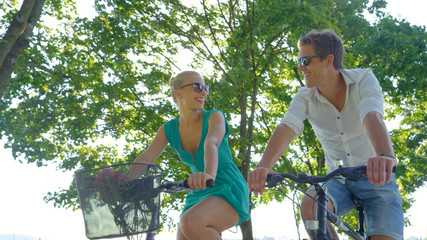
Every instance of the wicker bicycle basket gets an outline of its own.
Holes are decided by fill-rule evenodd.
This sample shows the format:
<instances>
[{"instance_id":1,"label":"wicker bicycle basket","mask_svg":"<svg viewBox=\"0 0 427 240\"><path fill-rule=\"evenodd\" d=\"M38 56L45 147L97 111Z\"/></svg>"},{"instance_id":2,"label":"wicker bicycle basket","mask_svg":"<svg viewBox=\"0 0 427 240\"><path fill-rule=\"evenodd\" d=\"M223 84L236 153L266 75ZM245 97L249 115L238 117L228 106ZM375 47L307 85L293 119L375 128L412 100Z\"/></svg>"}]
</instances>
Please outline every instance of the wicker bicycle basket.
<instances>
[{"instance_id":1,"label":"wicker bicycle basket","mask_svg":"<svg viewBox=\"0 0 427 240\"><path fill-rule=\"evenodd\" d=\"M102 168L79 172L75 174L75 181L85 224L86 235L89 239L112 238L134 235L153 231L159 229L160 188L161 184L162 172L158 166L149 164L132 163L132 164L120 164ZM134 172L139 172L137 177L134 176L130 177L129 170L131 165Z\"/></svg>"}]
</instances>

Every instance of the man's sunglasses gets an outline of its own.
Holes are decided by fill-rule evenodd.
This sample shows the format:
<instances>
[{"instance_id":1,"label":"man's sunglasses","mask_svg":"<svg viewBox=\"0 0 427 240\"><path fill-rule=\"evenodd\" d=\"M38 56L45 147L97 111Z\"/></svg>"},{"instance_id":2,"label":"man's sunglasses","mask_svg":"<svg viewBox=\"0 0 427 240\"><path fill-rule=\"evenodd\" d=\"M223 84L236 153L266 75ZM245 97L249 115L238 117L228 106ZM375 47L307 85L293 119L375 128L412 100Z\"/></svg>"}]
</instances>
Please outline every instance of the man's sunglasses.
<instances>
[{"instance_id":1,"label":"man's sunglasses","mask_svg":"<svg viewBox=\"0 0 427 240\"><path fill-rule=\"evenodd\" d=\"M314 56L304 56L298 59L298 66L302 65L306 67L307 66L310 64L310 60L308 59L320 57L320 55L316 55Z\"/></svg>"},{"instance_id":2,"label":"man's sunglasses","mask_svg":"<svg viewBox=\"0 0 427 240\"><path fill-rule=\"evenodd\" d=\"M191 83L180 87L180 89L181 89L185 87L190 86L192 85L193 87L193 91L197 93L199 93L204 89L208 94L210 91L210 87L207 85L202 85L201 83L195 82L193 83Z\"/></svg>"}]
</instances>

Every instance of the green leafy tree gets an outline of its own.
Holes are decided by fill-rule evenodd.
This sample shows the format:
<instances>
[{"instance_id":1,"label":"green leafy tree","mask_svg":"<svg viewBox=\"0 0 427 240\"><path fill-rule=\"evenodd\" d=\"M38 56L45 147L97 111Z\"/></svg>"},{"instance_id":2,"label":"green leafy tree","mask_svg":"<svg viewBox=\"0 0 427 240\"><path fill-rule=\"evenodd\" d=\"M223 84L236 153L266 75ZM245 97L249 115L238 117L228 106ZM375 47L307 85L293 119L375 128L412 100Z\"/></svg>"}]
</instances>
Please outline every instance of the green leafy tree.
<instances>
[{"instance_id":1,"label":"green leafy tree","mask_svg":"<svg viewBox=\"0 0 427 240\"><path fill-rule=\"evenodd\" d=\"M371 67L376 74L385 93L385 99L388 106L386 112L387 118L401 120L399 127L390 132L396 155L399 160L398 179L401 187L400 192L404 200L404 209L408 209L414 200L410 195L427 180L426 149L427 117L426 110L427 94L425 90L427 86L426 78L427 74L426 62L427 38L425 26L411 26L408 22L396 20L388 16L379 20L377 24L371 29L372 35L364 37L363 42L354 45L353 51L360 51L363 55L358 58L356 67Z\"/></svg>"},{"instance_id":2,"label":"green leafy tree","mask_svg":"<svg viewBox=\"0 0 427 240\"><path fill-rule=\"evenodd\" d=\"M254 167L276 125L283 116L298 88L304 85L297 68L296 59L297 54L296 41L311 29L333 28L344 39L346 48L345 67L372 67L385 92L388 119L402 118L401 127L391 132L396 153L402 164L398 171L405 210L411 205L410 194L426 180L425 114L426 38L425 27L413 26L406 22L396 20L383 12L386 2L378 0L368 7L368 1L317 0L293 1L270 0L266 1L242 1L234 0L191 3L175 0L136 1L116 0L100 0L95 2L96 15L92 19L77 17L74 8L65 8L59 18L61 31L51 29L43 18L18 62L0 105L0 136L7 139L6 147L12 148L14 158L43 165L56 160L63 171L85 170L120 162L130 162L148 146L157 130L164 122L177 116L177 111L168 98L168 80L173 73L181 70L180 61L191 62L191 67L202 72L213 89L206 104L207 109L217 108L225 112L231 128L230 143L235 161L244 176ZM307 122L303 135L295 140L290 148L276 164L276 171L293 173L304 171L320 175L326 171L322 148ZM168 147L158 162L172 179L181 179L190 173ZM45 200L54 202L56 206L78 208L76 188L72 183L68 189L48 194ZM164 196L163 206L177 210L182 208L182 195ZM260 203L283 198L277 191L269 191L260 198L252 197L252 208ZM250 220L241 225L243 239L252 239L252 224ZM1 26L11 22L12 4L0 6L6 17ZM366 8L377 16L375 22L369 23L362 14ZM190 51L194 57L179 54L183 50ZM52 15L49 5L44 11L45 16ZM289 193L290 188L283 188L284 193ZM174 224L164 216L164 221Z\"/></svg>"}]
</instances>

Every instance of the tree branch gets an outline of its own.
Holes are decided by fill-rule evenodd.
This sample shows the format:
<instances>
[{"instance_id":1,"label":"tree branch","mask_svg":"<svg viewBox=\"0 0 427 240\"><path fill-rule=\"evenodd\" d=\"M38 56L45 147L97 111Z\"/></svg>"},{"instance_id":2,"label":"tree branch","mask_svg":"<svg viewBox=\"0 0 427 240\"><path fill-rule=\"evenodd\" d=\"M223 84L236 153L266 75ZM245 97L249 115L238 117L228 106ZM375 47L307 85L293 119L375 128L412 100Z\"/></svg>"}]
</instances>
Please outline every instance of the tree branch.
<instances>
[{"instance_id":1,"label":"tree branch","mask_svg":"<svg viewBox=\"0 0 427 240\"><path fill-rule=\"evenodd\" d=\"M214 43L216 47L217 47L220 54L222 60L227 64L230 69L231 65L230 63L229 63L224 55L223 51L222 51L218 41L215 35L215 31L213 29L210 21L208 15L207 6L206 8L205 0L203 0L203 7L205 14L205 18L208 24L209 28L211 32L212 38L214 39Z\"/></svg>"},{"instance_id":2,"label":"tree branch","mask_svg":"<svg viewBox=\"0 0 427 240\"><path fill-rule=\"evenodd\" d=\"M189 18L188 15L183 8L183 7L178 1L178 6L184 14L187 21L196 34L197 36L197 40L201 42L208 54L208 55L202 51L199 50L201 54L204 54L207 59L211 59L210 61L214 63L214 65L218 67L229 80L231 82L233 82L231 77L228 75L228 71L226 71L223 67L210 50L203 39L199 33L199 32L195 27ZM195 47L199 49L199 47L194 43L196 42L192 41L187 35L187 37L192 43Z\"/></svg>"},{"instance_id":3,"label":"tree branch","mask_svg":"<svg viewBox=\"0 0 427 240\"><path fill-rule=\"evenodd\" d=\"M231 21L228 21L225 15L221 6L221 4L219 0L217 0L218 6L219 9L222 17L222 20L223 18L225 22L228 26L231 31L230 32L230 33L234 32L233 26L231 25Z\"/></svg>"},{"instance_id":4,"label":"tree branch","mask_svg":"<svg viewBox=\"0 0 427 240\"><path fill-rule=\"evenodd\" d=\"M157 48L151 48L153 51L157 53L163 57L175 67L180 71L181 71L181 68L174 63L173 60L168 57L164 54L157 50Z\"/></svg>"},{"instance_id":5,"label":"tree branch","mask_svg":"<svg viewBox=\"0 0 427 240\"><path fill-rule=\"evenodd\" d=\"M35 63L25 63L18 66L23 67L37 68L46 72L50 74L51 75L63 78L71 78L70 76L62 73L55 72L55 71L48 68L39 64Z\"/></svg>"},{"instance_id":6,"label":"tree branch","mask_svg":"<svg viewBox=\"0 0 427 240\"><path fill-rule=\"evenodd\" d=\"M261 111L262 122L263 122L267 131L270 136L272 135L272 131L270 130L269 125L268 125L266 120L265 119L265 111L261 105L260 106L259 102L257 103L259 108Z\"/></svg>"},{"instance_id":7,"label":"tree branch","mask_svg":"<svg viewBox=\"0 0 427 240\"><path fill-rule=\"evenodd\" d=\"M268 48L271 46L275 39L276 39L280 36L282 36L278 41L276 45L277 46L281 43L285 36L285 33L289 31L290 29L290 27L288 26L280 32L274 36L270 40L267 44L260 56L262 56L266 54ZM260 74L262 74L266 71L267 67L270 63L274 56L276 52L275 51L275 47L273 47L271 53L270 53L266 63L264 64L263 69L262 69Z\"/></svg>"}]
</instances>

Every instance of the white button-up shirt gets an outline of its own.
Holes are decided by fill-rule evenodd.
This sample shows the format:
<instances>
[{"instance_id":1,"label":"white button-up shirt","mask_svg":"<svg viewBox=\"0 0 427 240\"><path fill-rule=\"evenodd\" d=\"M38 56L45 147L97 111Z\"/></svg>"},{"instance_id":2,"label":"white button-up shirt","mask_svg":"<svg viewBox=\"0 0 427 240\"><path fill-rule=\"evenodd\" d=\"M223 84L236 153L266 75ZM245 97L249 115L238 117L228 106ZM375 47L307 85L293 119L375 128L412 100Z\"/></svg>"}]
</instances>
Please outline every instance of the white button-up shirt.
<instances>
[{"instance_id":1,"label":"white button-up shirt","mask_svg":"<svg viewBox=\"0 0 427 240\"><path fill-rule=\"evenodd\" d=\"M290 106L281 122L290 127L295 133L295 137L299 136L302 132L304 127L303 121L307 118L311 125L324 150L328 172L336 169L335 162L338 158L344 160L343 167L352 166L361 166L367 163L368 158L377 156L370 142L363 124L363 120L368 112L375 111L383 115L383 95L377 79L371 69L356 69L348 70L344 69L340 71L347 86L345 104L343 108L340 112L324 97L319 92L317 87L308 88L304 87L299 88L298 92L291 102Z\"/></svg>"}]
</instances>

